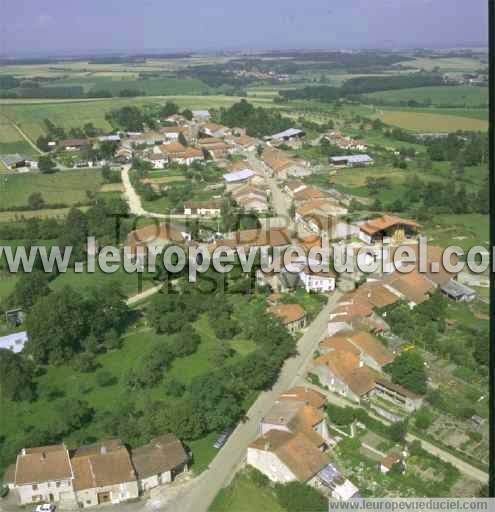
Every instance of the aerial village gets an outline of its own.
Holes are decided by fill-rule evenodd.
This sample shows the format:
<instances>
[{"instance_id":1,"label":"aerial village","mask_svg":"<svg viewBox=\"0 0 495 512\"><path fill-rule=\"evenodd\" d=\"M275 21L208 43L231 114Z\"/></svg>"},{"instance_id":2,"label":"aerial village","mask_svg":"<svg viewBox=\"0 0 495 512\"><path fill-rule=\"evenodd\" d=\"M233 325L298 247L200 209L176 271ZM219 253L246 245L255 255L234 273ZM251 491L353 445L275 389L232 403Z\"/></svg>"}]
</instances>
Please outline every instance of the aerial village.
<instances>
[{"instance_id":1,"label":"aerial village","mask_svg":"<svg viewBox=\"0 0 495 512\"><path fill-rule=\"evenodd\" d=\"M266 309L296 340L303 340L311 355L302 373L292 376L292 385L276 396L268 413L258 423L257 434L244 449L243 465L258 470L273 483L302 482L335 501L360 497L367 478L360 464L347 464L346 451L339 448L352 440L358 443L353 458L366 451L383 475L394 474L398 478L417 462L414 455L430 449L413 441L422 437L416 432L388 438L378 435L368 424L381 425L382 431L403 424L425 406L425 392L413 391L393 364L418 350L395 332L397 322L389 322L398 305L413 313L432 301L453 304L475 301L477 293L441 266L441 247L428 246L428 263L438 264L439 272L420 273L416 268L409 272L379 270L365 275L357 269L352 273L312 272L305 257L280 273L256 272L256 286L266 294ZM260 139L247 136L245 130L220 125L208 111L193 111L189 119L179 113L158 120L156 129L86 138L48 141L60 168L69 164L77 168L108 165L121 176L131 213L145 216L153 201L146 201L146 194L166 194L167 180L149 179L155 170L166 177L168 170L180 165L199 173L213 163L220 171L217 181L201 183L198 198L179 197L166 220L160 219L160 228L145 225L130 232L126 243L132 247L165 247L172 243L185 246L204 245L212 252L216 247L286 247L297 244L306 253L327 243L343 245L355 254L364 246L380 249L387 242L393 253L405 245L417 252L422 227L418 222L391 214L349 221L350 196L311 183L312 163L293 154L303 143L310 144L303 129L294 128ZM63 444L25 447L3 478L20 505L49 502L64 508L116 504L158 491L163 493L190 476L189 466L194 454L175 435L165 433L144 446L131 449L116 438L70 449ZM364 140L353 139L336 129L318 137L345 154L328 157L329 173L343 173L352 168L374 166L373 148ZM258 218L258 228L222 230L219 226L226 199L235 211ZM315 317L307 314L304 297L323 297L317 318L324 323L323 336L307 341ZM95 161L82 158L85 149L107 143L113 144L112 156ZM1 347L20 353L28 336L22 332L0 339ZM38 164L19 155L2 156L5 165L28 172ZM215 449L235 440L235 424L218 439ZM130 167L138 160L151 172L129 178ZM209 231L188 229L190 221L204 222L214 227ZM465 421L477 430L483 428L483 420L474 415ZM348 422L340 419L344 411L352 416ZM435 385L428 376L425 387ZM12 310L16 322L23 321Z\"/></svg>"}]
</instances>

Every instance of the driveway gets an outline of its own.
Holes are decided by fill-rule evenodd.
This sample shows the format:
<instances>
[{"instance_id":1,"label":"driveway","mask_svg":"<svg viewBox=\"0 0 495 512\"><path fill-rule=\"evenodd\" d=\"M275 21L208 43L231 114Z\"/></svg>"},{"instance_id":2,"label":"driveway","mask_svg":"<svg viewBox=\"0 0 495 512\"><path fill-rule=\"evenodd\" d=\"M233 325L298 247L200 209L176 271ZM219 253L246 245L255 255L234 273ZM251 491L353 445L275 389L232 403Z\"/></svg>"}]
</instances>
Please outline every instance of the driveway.
<instances>
[{"instance_id":1,"label":"driveway","mask_svg":"<svg viewBox=\"0 0 495 512\"><path fill-rule=\"evenodd\" d=\"M129 207L130 213L134 215L168 220L171 219L188 219L197 218L197 215L171 214L161 214L145 210L142 206L141 199L131 183L129 174L131 167L130 163L122 167L121 175L124 192Z\"/></svg>"}]
</instances>

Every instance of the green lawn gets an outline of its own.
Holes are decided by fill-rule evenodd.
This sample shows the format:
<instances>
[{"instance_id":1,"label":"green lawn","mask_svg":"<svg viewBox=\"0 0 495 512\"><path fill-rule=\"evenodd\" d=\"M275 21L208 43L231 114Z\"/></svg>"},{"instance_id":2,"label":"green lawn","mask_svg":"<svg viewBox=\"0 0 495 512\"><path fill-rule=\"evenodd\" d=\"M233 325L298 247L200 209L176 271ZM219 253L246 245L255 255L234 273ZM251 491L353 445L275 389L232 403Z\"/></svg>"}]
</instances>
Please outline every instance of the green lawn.
<instances>
[{"instance_id":1,"label":"green lawn","mask_svg":"<svg viewBox=\"0 0 495 512\"><path fill-rule=\"evenodd\" d=\"M273 512L284 512L284 509L280 505L273 490L269 487L260 487L253 481L250 470L244 470L236 475L233 481L228 487L221 490L210 507L208 512L256 512L260 511Z\"/></svg>"},{"instance_id":2,"label":"green lawn","mask_svg":"<svg viewBox=\"0 0 495 512\"><path fill-rule=\"evenodd\" d=\"M151 275L143 273L141 279L137 273L127 273L121 266L117 272L110 274L105 273L96 266L94 273L75 273L71 268L65 273L59 275L51 284L52 290L59 290L65 286L69 286L81 290L95 288L102 285L113 284L120 286L124 294L129 297L137 294L140 292L157 285L158 283L154 282Z\"/></svg>"},{"instance_id":3,"label":"green lawn","mask_svg":"<svg viewBox=\"0 0 495 512\"><path fill-rule=\"evenodd\" d=\"M219 435L217 432L213 432L200 439L188 442L187 445L192 450L193 458L192 469L196 475L202 472L208 468L208 466L217 454L219 450L213 447L214 444Z\"/></svg>"},{"instance_id":4,"label":"green lawn","mask_svg":"<svg viewBox=\"0 0 495 512\"><path fill-rule=\"evenodd\" d=\"M0 204L2 208L21 206L27 206L28 197L34 192L40 192L47 204L62 204L70 205L88 201L86 191L95 192L101 187L102 183L101 173L99 169L91 169L89 170L78 170L64 171L47 175L36 173L4 176L0 176Z\"/></svg>"}]
</instances>

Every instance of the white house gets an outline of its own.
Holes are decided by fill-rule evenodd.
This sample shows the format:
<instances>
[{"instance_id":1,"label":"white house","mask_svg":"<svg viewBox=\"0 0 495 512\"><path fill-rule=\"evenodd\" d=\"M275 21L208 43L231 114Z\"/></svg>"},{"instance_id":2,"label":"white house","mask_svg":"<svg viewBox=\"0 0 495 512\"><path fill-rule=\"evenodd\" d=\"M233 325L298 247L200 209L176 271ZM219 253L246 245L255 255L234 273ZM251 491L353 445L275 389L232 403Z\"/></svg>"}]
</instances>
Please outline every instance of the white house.
<instances>
[{"instance_id":1,"label":"white house","mask_svg":"<svg viewBox=\"0 0 495 512\"><path fill-rule=\"evenodd\" d=\"M23 505L46 502L73 502L74 498L73 482L74 476L69 454L64 444L22 449L17 457L13 487L18 497L18 504Z\"/></svg>"},{"instance_id":2,"label":"white house","mask_svg":"<svg viewBox=\"0 0 495 512\"><path fill-rule=\"evenodd\" d=\"M299 272L299 276L307 292L312 292L329 293L334 291L336 286L336 275L333 271L325 272L314 272L307 266Z\"/></svg>"},{"instance_id":3,"label":"white house","mask_svg":"<svg viewBox=\"0 0 495 512\"><path fill-rule=\"evenodd\" d=\"M314 446L304 434L287 432L279 430L272 430L262 435L249 445L247 452L247 463L257 469L273 482L280 483L286 483L294 481L304 482L317 487L317 475L328 463L328 457Z\"/></svg>"}]
</instances>

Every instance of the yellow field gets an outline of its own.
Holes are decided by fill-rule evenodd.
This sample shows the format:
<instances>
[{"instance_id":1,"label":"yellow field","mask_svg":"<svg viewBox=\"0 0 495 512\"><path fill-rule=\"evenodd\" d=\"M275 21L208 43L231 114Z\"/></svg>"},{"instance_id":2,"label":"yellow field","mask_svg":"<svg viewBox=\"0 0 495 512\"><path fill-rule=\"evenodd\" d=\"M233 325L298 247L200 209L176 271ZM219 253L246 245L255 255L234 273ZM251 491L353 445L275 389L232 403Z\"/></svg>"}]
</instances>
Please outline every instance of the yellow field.
<instances>
[{"instance_id":1,"label":"yellow field","mask_svg":"<svg viewBox=\"0 0 495 512\"><path fill-rule=\"evenodd\" d=\"M453 132L460 130L487 131L488 127L488 121L465 117L449 115L435 114L404 111L384 111L382 117L384 122L401 128L418 131L435 132Z\"/></svg>"}]
</instances>

